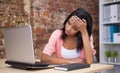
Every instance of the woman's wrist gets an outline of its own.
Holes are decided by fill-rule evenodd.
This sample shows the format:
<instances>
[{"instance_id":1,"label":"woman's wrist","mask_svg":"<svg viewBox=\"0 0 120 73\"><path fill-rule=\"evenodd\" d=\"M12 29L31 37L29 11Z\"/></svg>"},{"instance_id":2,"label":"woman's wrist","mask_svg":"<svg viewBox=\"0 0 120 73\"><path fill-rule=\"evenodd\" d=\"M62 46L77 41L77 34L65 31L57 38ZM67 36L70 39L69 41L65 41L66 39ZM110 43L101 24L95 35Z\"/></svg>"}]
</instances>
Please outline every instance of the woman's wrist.
<instances>
[{"instance_id":1,"label":"woman's wrist","mask_svg":"<svg viewBox=\"0 0 120 73\"><path fill-rule=\"evenodd\" d=\"M84 30L80 33L83 35L84 35L88 34L87 30Z\"/></svg>"}]
</instances>

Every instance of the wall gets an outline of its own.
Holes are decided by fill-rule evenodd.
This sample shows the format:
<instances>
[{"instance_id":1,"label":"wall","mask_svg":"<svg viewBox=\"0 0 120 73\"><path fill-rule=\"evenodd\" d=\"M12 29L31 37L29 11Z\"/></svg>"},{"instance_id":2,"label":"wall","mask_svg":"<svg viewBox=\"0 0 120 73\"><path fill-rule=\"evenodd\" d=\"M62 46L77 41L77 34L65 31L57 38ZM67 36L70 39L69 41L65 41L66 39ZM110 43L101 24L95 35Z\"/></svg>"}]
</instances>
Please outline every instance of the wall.
<instances>
[{"instance_id":1,"label":"wall","mask_svg":"<svg viewBox=\"0 0 120 73\"><path fill-rule=\"evenodd\" d=\"M0 6L1 4L0 12L0 26L3 27L14 26L21 25L25 25L22 23L30 23L28 24L32 25L33 31L34 43L36 55L37 59L41 54L40 53L44 47L48 40L48 39L53 31L56 29L61 28L66 17L68 15L74 10L79 7L86 9L92 16L93 18L93 30L94 42L95 48L97 51L99 48L99 38L98 40L99 35L99 31L98 27L99 19L98 15L99 13L98 8L99 0L29 0L31 1L27 0L0 0ZM5 56L4 42L2 34L2 28L0 31L1 32L0 37L0 58L4 58ZM98 51L97 52L97 57L98 55ZM3 19L1 19L2 16Z\"/></svg>"},{"instance_id":2,"label":"wall","mask_svg":"<svg viewBox=\"0 0 120 73\"><path fill-rule=\"evenodd\" d=\"M25 23L29 23L28 17L29 19L28 14L25 10L24 8L25 4L24 4L23 0L0 0L0 58L5 58L5 48L4 41L2 33L3 33L2 30L4 27L8 27L22 25Z\"/></svg>"}]
</instances>

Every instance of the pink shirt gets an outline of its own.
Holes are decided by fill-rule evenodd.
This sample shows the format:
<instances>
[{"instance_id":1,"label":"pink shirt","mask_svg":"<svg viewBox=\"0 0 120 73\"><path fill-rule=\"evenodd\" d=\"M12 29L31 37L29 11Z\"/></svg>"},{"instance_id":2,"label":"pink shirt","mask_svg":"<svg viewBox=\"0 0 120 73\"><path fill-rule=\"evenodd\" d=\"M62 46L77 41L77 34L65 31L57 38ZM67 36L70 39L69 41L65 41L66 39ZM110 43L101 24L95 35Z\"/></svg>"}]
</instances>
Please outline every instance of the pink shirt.
<instances>
[{"instance_id":1,"label":"pink shirt","mask_svg":"<svg viewBox=\"0 0 120 73\"><path fill-rule=\"evenodd\" d=\"M55 30L51 35L48 42L45 47L43 51L43 53L49 55L50 56L54 53L56 53L57 58L62 58L60 52L61 52L61 48L63 43L63 40L61 38L62 30ZM96 52L97 51L92 48L94 48L93 43L93 38L91 35L90 40L90 42L94 56ZM80 58L85 59L85 55L84 50L83 48L80 52Z\"/></svg>"}]
</instances>

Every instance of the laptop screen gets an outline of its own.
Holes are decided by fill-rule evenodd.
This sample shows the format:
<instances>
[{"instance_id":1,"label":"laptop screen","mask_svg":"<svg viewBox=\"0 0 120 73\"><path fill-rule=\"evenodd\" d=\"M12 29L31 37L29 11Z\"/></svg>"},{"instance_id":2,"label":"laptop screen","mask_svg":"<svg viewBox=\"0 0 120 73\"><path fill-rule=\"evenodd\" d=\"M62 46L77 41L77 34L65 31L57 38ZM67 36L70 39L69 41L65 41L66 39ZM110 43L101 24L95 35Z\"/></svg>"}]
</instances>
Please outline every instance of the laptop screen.
<instances>
[{"instance_id":1,"label":"laptop screen","mask_svg":"<svg viewBox=\"0 0 120 73\"><path fill-rule=\"evenodd\" d=\"M6 53L7 62L8 61L22 62L24 63L35 63L34 49L33 46L32 31L31 26L29 25L24 25L26 26L21 26L6 28L5 27L3 31L5 43Z\"/></svg>"}]
</instances>

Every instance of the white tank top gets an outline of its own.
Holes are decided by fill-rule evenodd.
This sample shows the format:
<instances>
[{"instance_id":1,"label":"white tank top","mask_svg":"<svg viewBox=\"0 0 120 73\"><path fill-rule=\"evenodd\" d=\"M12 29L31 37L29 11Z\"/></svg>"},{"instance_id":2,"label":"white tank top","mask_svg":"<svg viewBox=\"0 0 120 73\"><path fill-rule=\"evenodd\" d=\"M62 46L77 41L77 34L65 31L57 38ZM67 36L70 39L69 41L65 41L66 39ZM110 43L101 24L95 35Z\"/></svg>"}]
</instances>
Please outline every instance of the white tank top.
<instances>
[{"instance_id":1,"label":"white tank top","mask_svg":"<svg viewBox=\"0 0 120 73\"><path fill-rule=\"evenodd\" d=\"M62 46L61 51L61 57L67 59L71 59L80 57L80 52L77 52L77 49L70 50L65 48Z\"/></svg>"}]
</instances>

